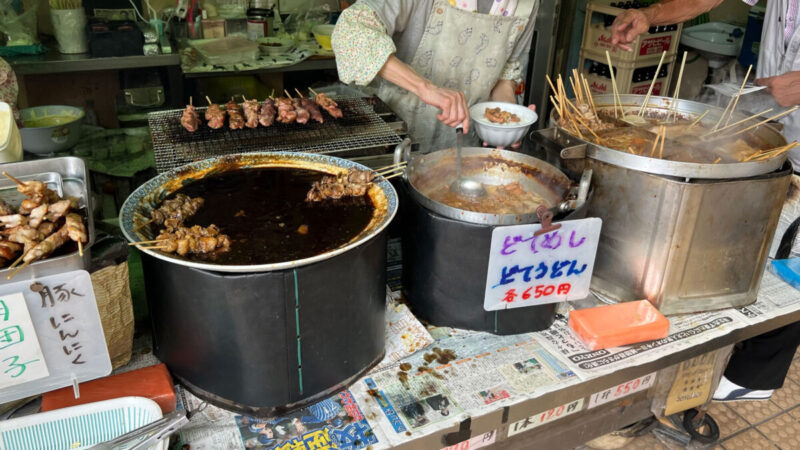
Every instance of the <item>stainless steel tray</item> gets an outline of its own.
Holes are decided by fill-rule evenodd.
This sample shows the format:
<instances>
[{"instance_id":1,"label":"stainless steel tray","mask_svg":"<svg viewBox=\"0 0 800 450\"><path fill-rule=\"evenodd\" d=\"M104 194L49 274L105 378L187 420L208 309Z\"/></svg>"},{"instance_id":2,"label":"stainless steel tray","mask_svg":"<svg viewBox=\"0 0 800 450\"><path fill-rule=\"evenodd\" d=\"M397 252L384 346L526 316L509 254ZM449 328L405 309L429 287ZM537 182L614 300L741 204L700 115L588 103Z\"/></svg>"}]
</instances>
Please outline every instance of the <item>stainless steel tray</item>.
<instances>
[{"instance_id":1,"label":"stainless steel tray","mask_svg":"<svg viewBox=\"0 0 800 450\"><path fill-rule=\"evenodd\" d=\"M77 251L64 255L35 262L27 266L18 272L11 281L15 282L26 278L31 279L74 270L86 269L90 256L90 248L95 239L95 234L89 185L88 171L82 159L74 157L62 157L3 164L0 169L24 181L34 179L46 182L51 189L55 187L60 183L61 187L60 195L78 198L79 208L85 208L87 216L89 242L84 246L84 255L82 258ZM23 197L17 193L16 188L10 180L0 181L0 197L16 206L20 203ZM0 284L8 283L7 278L11 271L7 269L0 269Z\"/></svg>"}]
</instances>

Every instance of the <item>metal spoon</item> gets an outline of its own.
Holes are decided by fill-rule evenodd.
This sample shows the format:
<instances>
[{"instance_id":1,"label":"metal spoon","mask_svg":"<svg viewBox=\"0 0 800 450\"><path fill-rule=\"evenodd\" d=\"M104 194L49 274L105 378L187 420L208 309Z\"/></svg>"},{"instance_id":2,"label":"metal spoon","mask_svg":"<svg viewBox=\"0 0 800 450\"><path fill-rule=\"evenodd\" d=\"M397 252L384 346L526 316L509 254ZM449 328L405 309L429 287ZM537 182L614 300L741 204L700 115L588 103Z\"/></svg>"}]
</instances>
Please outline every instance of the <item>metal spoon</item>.
<instances>
[{"instance_id":1,"label":"metal spoon","mask_svg":"<svg viewBox=\"0 0 800 450\"><path fill-rule=\"evenodd\" d=\"M462 151L463 129L461 125L456 128L457 138L457 145L456 149L457 159L457 174L456 179L450 184L450 190L457 195L469 197L484 197L487 193L482 183L478 182L478 181L462 177L461 173L462 165L462 160L461 155Z\"/></svg>"}]
</instances>

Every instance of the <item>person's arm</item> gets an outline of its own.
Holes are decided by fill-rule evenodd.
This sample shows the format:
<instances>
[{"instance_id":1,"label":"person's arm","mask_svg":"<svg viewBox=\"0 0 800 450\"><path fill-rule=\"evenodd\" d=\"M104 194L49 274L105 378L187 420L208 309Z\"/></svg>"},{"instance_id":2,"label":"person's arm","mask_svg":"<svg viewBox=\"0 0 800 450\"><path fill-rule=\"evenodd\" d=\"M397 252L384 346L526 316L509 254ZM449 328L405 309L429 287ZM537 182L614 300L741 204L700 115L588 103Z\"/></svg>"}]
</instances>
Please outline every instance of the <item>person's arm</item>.
<instances>
[{"instance_id":1,"label":"person's arm","mask_svg":"<svg viewBox=\"0 0 800 450\"><path fill-rule=\"evenodd\" d=\"M645 32L652 26L666 25L684 22L709 11L720 4L723 0L663 0L646 8L626 10L616 18L612 26L612 45L631 51L628 44L634 41L636 37Z\"/></svg>"},{"instance_id":2,"label":"person's arm","mask_svg":"<svg viewBox=\"0 0 800 450\"><path fill-rule=\"evenodd\" d=\"M767 92L769 92L780 106L785 107L800 105L800 71L794 71L785 73L781 75L765 78L755 80L755 84L763 86L767 86Z\"/></svg>"},{"instance_id":3,"label":"person's arm","mask_svg":"<svg viewBox=\"0 0 800 450\"><path fill-rule=\"evenodd\" d=\"M517 101L515 92L517 83L513 80L501 79L496 84L491 91L489 99L491 101L514 103Z\"/></svg>"},{"instance_id":4,"label":"person's arm","mask_svg":"<svg viewBox=\"0 0 800 450\"><path fill-rule=\"evenodd\" d=\"M454 127L462 123L464 132L469 133L469 114L466 102L465 95L461 92L443 88L437 86L418 74L413 68L403 62L392 54L378 73L382 78L418 96L425 103L440 109L441 113L437 115L437 119L449 126Z\"/></svg>"}]
</instances>

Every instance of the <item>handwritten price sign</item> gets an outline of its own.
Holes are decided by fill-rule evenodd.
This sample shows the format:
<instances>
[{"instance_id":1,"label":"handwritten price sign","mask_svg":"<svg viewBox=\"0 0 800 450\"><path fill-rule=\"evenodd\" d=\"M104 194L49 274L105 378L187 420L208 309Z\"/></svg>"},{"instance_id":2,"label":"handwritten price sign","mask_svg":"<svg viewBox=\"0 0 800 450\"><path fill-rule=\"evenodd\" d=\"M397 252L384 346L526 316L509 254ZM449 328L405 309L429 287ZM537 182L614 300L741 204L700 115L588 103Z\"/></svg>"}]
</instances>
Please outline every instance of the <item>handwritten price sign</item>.
<instances>
[{"instance_id":1,"label":"handwritten price sign","mask_svg":"<svg viewBox=\"0 0 800 450\"><path fill-rule=\"evenodd\" d=\"M534 224L494 228L493 232L484 303L484 310L491 311L582 299L589 295L589 289L602 222L598 217L578 220L561 222L561 228L536 236L536 232L541 228L541 224Z\"/></svg>"},{"instance_id":2,"label":"handwritten price sign","mask_svg":"<svg viewBox=\"0 0 800 450\"><path fill-rule=\"evenodd\" d=\"M0 296L0 389L47 377L49 373L24 296L20 292L6 295Z\"/></svg>"}]
</instances>

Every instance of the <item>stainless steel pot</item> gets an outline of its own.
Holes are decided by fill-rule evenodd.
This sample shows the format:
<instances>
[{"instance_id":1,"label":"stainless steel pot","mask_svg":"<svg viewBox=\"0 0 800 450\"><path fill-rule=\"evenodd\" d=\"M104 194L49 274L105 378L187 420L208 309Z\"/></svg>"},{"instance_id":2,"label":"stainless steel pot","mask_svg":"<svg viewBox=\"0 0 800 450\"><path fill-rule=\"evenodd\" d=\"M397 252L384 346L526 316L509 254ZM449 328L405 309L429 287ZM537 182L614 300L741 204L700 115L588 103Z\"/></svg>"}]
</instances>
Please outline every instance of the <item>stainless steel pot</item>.
<instances>
[{"instance_id":1,"label":"stainless steel pot","mask_svg":"<svg viewBox=\"0 0 800 450\"><path fill-rule=\"evenodd\" d=\"M462 149L462 175L488 185L496 185L517 182L526 190L542 197L555 215L575 209L584 202L589 191L590 172L579 190L565 174L546 162L518 152L477 147L467 147ZM435 201L429 197L430 193L444 186L449 186L456 178L456 149L447 149L417 156L410 161L405 172L405 177L410 186L410 194L415 201L442 216L464 222L492 225L513 225L527 223L537 223L539 219L535 211L524 214L491 214L464 210ZM395 156L395 163L410 159L410 155L402 147L398 147Z\"/></svg>"},{"instance_id":2,"label":"stainless steel pot","mask_svg":"<svg viewBox=\"0 0 800 450\"><path fill-rule=\"evenodd\" d=\"M492 235L496 227L511 224L538 223L540 218L534 213L515 215L493 215L461 210L433 201L424 194L431 189L449 185L455 177L455 157L452 149L415 157L408 166L406 182L401 190L408 198L402 208L403 233L402 244L403 266L403 291L416 316L437 325L477 330L503 335L538 331L548 328L553 322L556 304L552 304L488 312L483 309L483 305ZM545 162L520 153L482 148L465 148L466 175L490 184L516 182L544 197L553 207L554 216L559 220L576 219L585 216L591 173L586 173L579 186L575 186L564 174Z\"/></svg>"},{"instance_id":3,"label":"stainless steel pot","mask_svg":"<svg viewBox=\"0 0 800 450\"><path fill-rule=\"evenodd\" d=\"M153 324L155 356L165 362L176 379L196 395L217 405L249 415L274 415L321 400L346 387L383 358L384 350L386 227L395 215L398 206L396 192L386 180L374 184L369 193L377 208L372 223L349 243L337 249L311 258L268 265L232 266L192 262L151 250L144 250L142 261L149 310ZM151 237L137 227L162 198L194 179L216 172L266 166L314 169L336 174L349 168L366 169L361 165L331 156L296 153L249 153L205 160L159 175L135 191L123 205L120 220L125 235L132 243Z\"/></svg>"},{"instance_id":4,"label":"stainless steel pot","mask_svg":"<svg viewBox=\"0 0 800 450\"><path fill-rule=\"evenodd\" d=\"M614 300L627 301L648 298L666 315L744 306L755 301L771 242L788 188L791 170L783 157L761 162L702 164L660 160L618 151L581 140L560 129L550 129L534 133L537 137L555 142L561 146L562 163L566 170L580 172L590 168L593 172L593 195L587 215L602 218L603 224L592 284L593 290ZM679 113L697 115L710 108L706 120L714 124L722 109L682 100L676 105ZM773 128L764 126L755 131L767 145L778 147L785 144L785 139ZM651 97L654 113L666 110L672 99ZM640 105L644 96L621 96L625 105ZM598 106L614 101L610 96L600 96L594 98ZM724 154L728 149L718 147L717 152Z\"/></svg>"}]
</instances>

